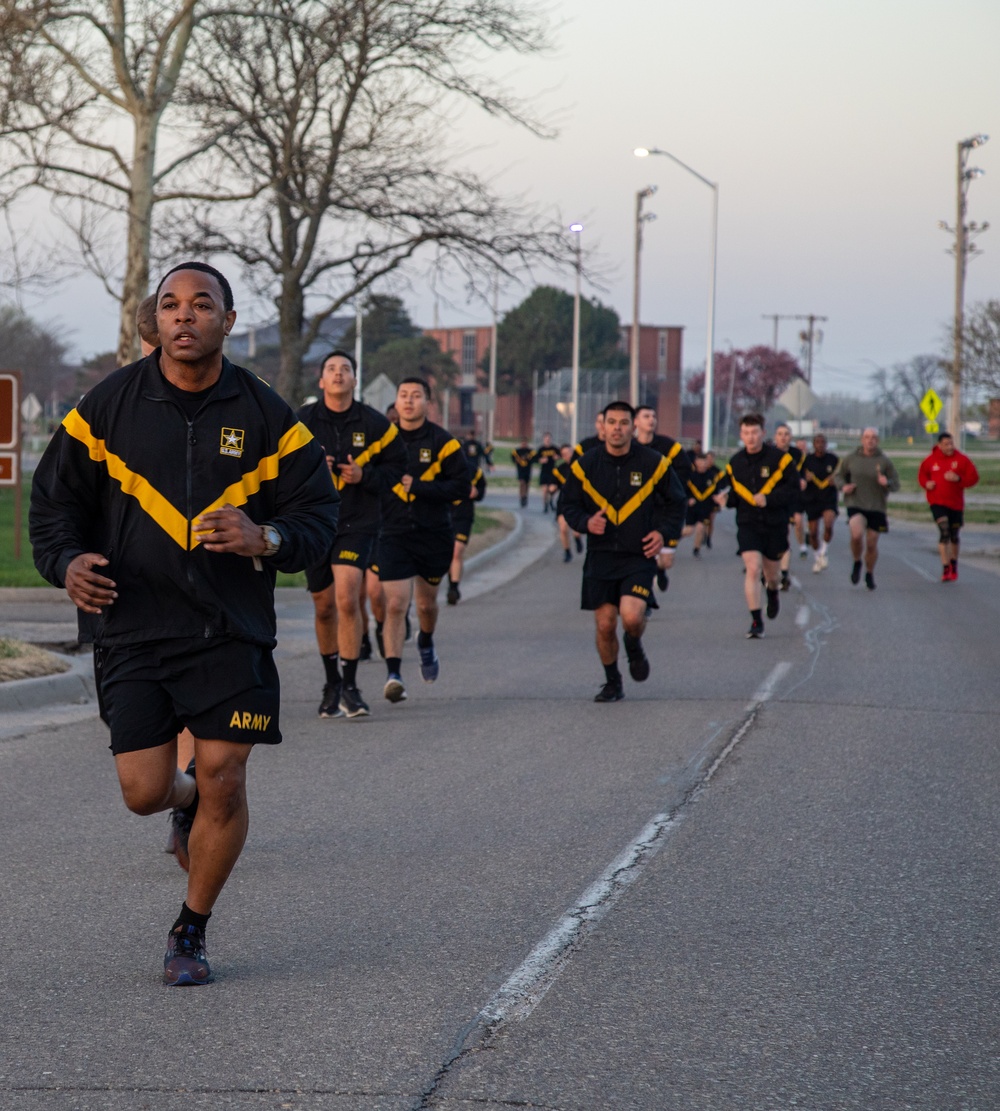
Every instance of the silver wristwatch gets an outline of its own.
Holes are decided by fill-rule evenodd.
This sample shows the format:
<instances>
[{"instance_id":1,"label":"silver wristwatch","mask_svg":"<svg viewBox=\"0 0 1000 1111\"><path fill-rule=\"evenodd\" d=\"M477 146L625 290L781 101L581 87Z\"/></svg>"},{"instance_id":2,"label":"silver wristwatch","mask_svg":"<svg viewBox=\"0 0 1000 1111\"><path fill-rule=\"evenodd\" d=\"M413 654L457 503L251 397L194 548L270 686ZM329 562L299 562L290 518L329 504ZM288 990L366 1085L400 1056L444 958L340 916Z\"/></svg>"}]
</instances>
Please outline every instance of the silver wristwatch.
<instances>
[{"instance_id":1,"label":"silver wristwatch","mask_svg":"<svg viewBox=\"0 0 1000 1111\"><path fill-rule=\"evenodd\" d=\"M270 557L275 555L279 551L282 541L281 533L272 524L265 524L261 526L261 531L265 545L264 551L261 553L263 557Z\"/></svg>"}]
</instances>

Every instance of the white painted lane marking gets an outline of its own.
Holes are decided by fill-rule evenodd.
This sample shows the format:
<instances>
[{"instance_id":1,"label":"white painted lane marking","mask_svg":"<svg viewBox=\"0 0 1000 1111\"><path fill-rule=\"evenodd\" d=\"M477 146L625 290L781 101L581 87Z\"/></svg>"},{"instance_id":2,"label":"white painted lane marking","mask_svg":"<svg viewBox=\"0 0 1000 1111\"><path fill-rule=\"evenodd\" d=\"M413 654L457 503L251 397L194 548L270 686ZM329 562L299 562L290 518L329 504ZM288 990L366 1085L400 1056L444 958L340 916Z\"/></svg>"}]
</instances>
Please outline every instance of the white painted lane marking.
<instances>
[{"instance_id":1,"label":"white painted lane marking","mask_svg":"<svg viewBox=\"0 0 1000 1111\"><path fill-rule=\"evenodd\" d=\"M771 672L754 694L746 708L748 712L757 705L768 700L771 696L776 686L790 670L792 665L788 662L780 662L774 666Z\"/></svg>"},{"instance_id":2,"label":"white painted lane marking","mask_svg":"<svg viewBox=\"0 0 1000 1111\"><path fill-rule=\"evenodd\" d=\"M937 576L930 573L923 567L915 563L905 556L899 555L899 559L929 582L937 582Z\"/></svg>"},{"instance_id":3,"label":"white painted lane marking","mask_svg":"<svg viewBox=\"0 0 1000 1111\"><path fill-rule=\"evenodd\" d=\"M803 628L808 624L810 617L810 607L807 605L802 605L798 608L795 620L797 627Z\"/></svg>"},{"instance_id":4,"label":"white painted lane marking","mask_svg":"<svg viewBox=\"0 0 1000 1111\"><path fill-rule=\"evenodd\" d=\"M703 790L730 754L749 732L762 705L772 697L777 686L792 667L789 662L779 662L772 670L748 704L743 721L728 743L675 811L655 815L637 836L584 892L480 1011L473 1025L491 1031L511 1021L528 1017L555 982L582 938L593 929L622 894L641 874L679 823L687 803Z\"/></svg>"}]
</instances>

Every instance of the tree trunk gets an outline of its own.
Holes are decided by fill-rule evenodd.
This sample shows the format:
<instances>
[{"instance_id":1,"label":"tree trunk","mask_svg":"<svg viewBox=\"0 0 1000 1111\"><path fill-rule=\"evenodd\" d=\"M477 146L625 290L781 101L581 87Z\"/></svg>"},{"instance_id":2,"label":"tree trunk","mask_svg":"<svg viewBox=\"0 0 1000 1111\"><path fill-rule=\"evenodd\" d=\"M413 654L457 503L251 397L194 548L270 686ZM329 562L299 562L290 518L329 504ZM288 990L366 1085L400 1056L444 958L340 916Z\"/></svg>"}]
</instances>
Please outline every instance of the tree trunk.
<instances>
[{"instance_id":1,"label":"tree trunk","mask_svg":"<svg viewBox=\"0 0 1000 1111\"><path fill-rule=\"evenodd\" d=\"M301 401L303 394L302 370L303 348L304 296L297 283L286 279L282 285L282 290L277 303L279 319L279 371L275 389L291 406L296 407Z\"/></svg>"},{"instance_id":2,"label":"tree trunk","mask_svg":"<svg viewBox=\"0 0 1000 1111\"><path fill-rule=\"evenodd\" d=\"M157 120L157 114L142 112L134 116L134 153L128 198L126 263L123 284L117 359L119 365L126 365L139 357L140 347L136 324L136 310L149 291L149 263L153 201L153 181Z\"/></svg>"}]
</instances>

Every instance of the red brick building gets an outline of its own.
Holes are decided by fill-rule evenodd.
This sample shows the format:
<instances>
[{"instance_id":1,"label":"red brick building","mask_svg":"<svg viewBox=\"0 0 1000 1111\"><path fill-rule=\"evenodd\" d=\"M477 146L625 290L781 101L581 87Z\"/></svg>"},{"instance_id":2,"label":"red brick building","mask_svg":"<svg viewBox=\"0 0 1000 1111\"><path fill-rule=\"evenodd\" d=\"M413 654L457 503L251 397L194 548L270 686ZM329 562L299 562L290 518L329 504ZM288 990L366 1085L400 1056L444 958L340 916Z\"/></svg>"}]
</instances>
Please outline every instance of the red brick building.
<instances>
[{"instance_id":1,"label":"red brick building","mask_svg":"<svg viewBox=\"0 0 1000 1111\"><path fill-rule=\"evenodd\" d=\"M646 385L646 392L657 395L658 428L661 432L676 438L682 438L681 394L683 326L639 325L639 372ZM620 350L626 355L630 354L632 327L629 323L621 327Z\"/></svg>"}]
</instances>

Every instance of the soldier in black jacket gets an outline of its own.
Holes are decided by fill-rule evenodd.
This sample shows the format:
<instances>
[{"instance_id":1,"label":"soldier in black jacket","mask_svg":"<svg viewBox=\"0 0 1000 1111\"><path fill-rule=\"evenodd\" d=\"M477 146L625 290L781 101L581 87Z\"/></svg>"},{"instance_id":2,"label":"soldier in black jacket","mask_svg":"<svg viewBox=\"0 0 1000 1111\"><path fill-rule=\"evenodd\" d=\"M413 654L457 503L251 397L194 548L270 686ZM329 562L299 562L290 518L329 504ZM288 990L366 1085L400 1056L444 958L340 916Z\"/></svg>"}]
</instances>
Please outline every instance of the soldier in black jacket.
<instances>
[{"instance_id":1,"label":"soldier in black jacket","mask_svg":"<svg viewBox=\"0 0 1000 1111\"><path fill-rule=\"evenodd\" d=\"M801 474L804 462L805 454L798 446L792 443L790 426L785 423L780 423L775 427L774 444L779 450L790 455L797 474L797 485L789 506L789 524L793 526L796 539L800 546L800 558L807 557L807 550L804 544L803 522L802 515L805 484ZM790 587L790 570L791 544L781 559L781 575L780 590L787 591Z\"/></svg>"},{"instance_id":2,"label":"soldier in black jacket","mask_svg":"<svg viewBox=\"0 0 1000 1111\"><path fill-rule=\"evenodd\" d=\"M526 437L522 437L519 445L511 451L512 461L515 465L519 491L519 503L522 508L528 505L528 493L530 485L531 470L533 465L534 455Z\"/></svg>"},{"instance_id":3,"label":"soldier in black jacket","mask_svg":"<svg viewBox=\"0 0 1000 1111\"><path fill-rule=\"evenodd\" d=\"M559 448L553 443L551 433L545 432L542 443L533 453L533 461L539 465L539 486L543 500L543 512L555 511L555 499L557 492L557 485L553 477L553 471L560 458Z\"/></svg>"},{"instance_id":4,"label":"soldier in black jacket","mask_svg":"<svg viewBox=\"0 0 1000 1111\"><path fill-rule=\"evenodd\" d=\"M470 477L459 442L444 429L426 418L431 394L428 383L421 378L406 378L398 386L396 403L399 419L400 437L407 453L407 467L400 481L384 494L376 566L385 601L383 640L388 675L383 696L391 702L403 701L407 694L400 674L407 608L414 594L419 625L418 644L421 676L425 682L434 682L439 674L439 662L433 640L438 614L437 592L454 555L450 505L467 493Z\"/></svg>"},{"instance_id":5,"label":"soldier in black jacket","mask_svg":"<svg viewBox=\"0 0 1000 1111\"><path fill-rule=\"evenodd\" d=\"M316 636L326 675L319 713L322 718L367 716L370 711L357 686L357 670L365 625L362 602L365 573L372 560L380 522L380 499L400 480L408 460L396 426L375 409L353 398L357 381L354 356L343 350L334 350L322 362L319 382L322 398L299 409L298 417L324 447L333 480L342 497L337 538L332 551L307 572L307 585L314 602Z\"/></svg>"},{"instance_id":6,"label":"soldier in black jacket","mask_svg":"<svg viewBox=\"0 0 1000 1111\"><path fill-rule=\"evenodd\" d=\"M454 543L453 553L448 575L447 605L456 605L461 597L460 585L464 567L464 554L473 530L475 515L475 503L482 500L485 496L487 485L482 466L477 463L475 456L466 455L466 462L469 469L469 485L464 496L453 503L451 507L451 514Z\"/></svg>"},{"instance_id":7,"label":"soldier in black jacket","mask_svg":"<svg viewBox=\"0 0 1000 1111\"><path fill-rule=\"evenodd\" d=\"M647 679L651 669L640 639L645 629L647 605L655 604L652 588L658 552L677 543L683 524L685 501L682 486L664 456L633 442L633 409L622 400L606 406L604 420L605 442L572 462L570 477L562 492L561 509L570 528L588 534L588 550L583 572L581 608L595 613L598 652L605 671L605 683L594 701L611 702L624 698L622 677L618 667L617 621L620 615L630 675L637 683Z\"/></svg>"},{"instance_id":8,"label":"soldier in black jacket","mask_svg":"<svg viewBox=\"0 0 1000 1111\"><path fill-rule=\"evenodd\" d=\"M635 438L637 442L662 454L671 465L685 490L692 470L692 459L679 442L668 435L657 433L658 416L654 408L644 404L636 409L635 426ZM672 568L676 550L666 547L657 557L657 569L656 582L660 591L665 593L669 586L669 578L667 572Z\"/></svg>"},{"instance_id":9,"label":"soldier in black jacket","mask_svg":"<svg viewBox=\"0 0 1000 1111\"><path fill-rule=\"evenodd\" d=\"M729 506L736 509L738 549L745 566L745 597L753 620L746 637L757 640L765 635L761 613L761 577L766 581L768 619L774 619L779 613L779 580L781 557L788 549L789 507L799 488L799 477L791 456L764 440L764 420L758 413L744 415L740 424L740 435L744 448L732 456L725 473L729 483Z\"/></svg>"},{"instance_id":10,"label":"soldier in black jacket","mask_svg":"<svg viewBox=\"0 0 1000 1111\"><path fill-rule=\"evenodd\" d=\"M276 640L273 595L276 570L299 572L327 552L335 537L338 499L320 446L277 394L255 376L224 359L221 346L236 318L230 285L216 269L201 263L186 263L169 272L157 289L157 325L161 349L103 379L64 420L38 465L32 491L30 522L36 567L51 583L64 588L82 613L81 630L94 641L102 718L108 723L122 795L129 810L146 815L172 808L178 861L188 868L187 896L169 936L163 974L166 985L202 985L212 978L205 950L205 926L242 847L249 827L244 768L255 743L280 743L278 677L271 653ZM189 775L175 767L176 736L185 725L195 737L195 766ZM113 974L118 954L93 950L95 976Z\"/></svg>"}]
</instances>

